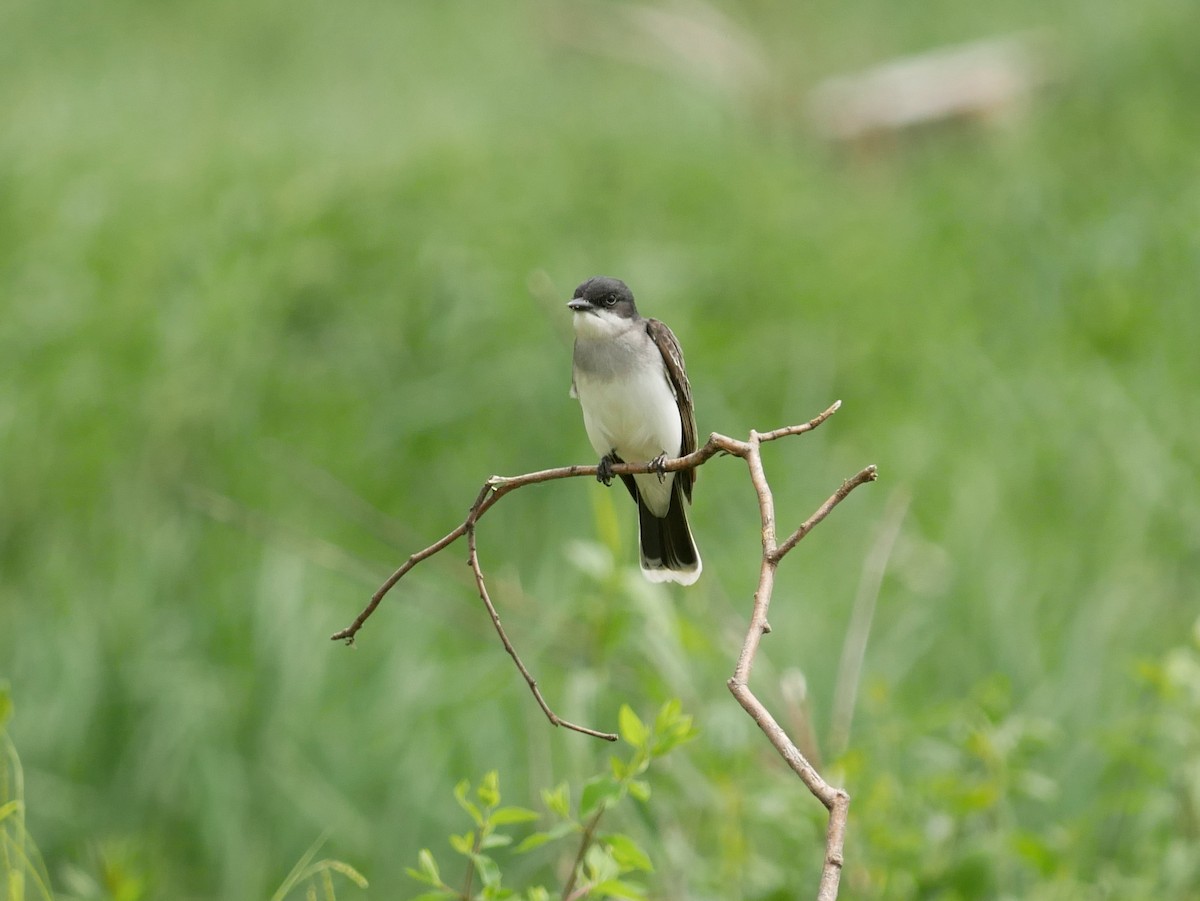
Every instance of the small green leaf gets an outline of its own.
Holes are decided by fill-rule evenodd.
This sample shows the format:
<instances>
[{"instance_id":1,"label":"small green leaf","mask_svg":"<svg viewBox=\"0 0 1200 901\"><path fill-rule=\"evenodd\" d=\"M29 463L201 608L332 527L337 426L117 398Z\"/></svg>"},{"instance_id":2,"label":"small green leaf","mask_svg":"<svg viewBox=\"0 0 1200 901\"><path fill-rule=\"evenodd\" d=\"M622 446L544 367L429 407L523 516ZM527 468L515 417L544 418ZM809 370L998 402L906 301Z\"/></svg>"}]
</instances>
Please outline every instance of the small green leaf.
<instances>
[{"instance_id":1,"label":"small green leaf","mask_svg":"<svg viewBox=\"0 0 1200 901\"><path fill-rule=\"evenodd\" d=\"M618 878L620 874L620 868L608 848L594 843L586 852L583 864L584 871L588 878L588 881L597 883Z\"/></svg>"},{"instance_id":2,"label":"small green leaf","mask_svg":"<svg viewBox=\"0 0 1200 901\"><path fill-rule=\"evenodd\" d=\"M572 822L557 823L550 831L533 833L521 842L515 849L517 853L525 853L548 842L560 839L573 832L580 831L580 827Z\"/></svg>"},{"instance_id":3,"label":"small green leaf","mask_svg":"<svg viewBox=\"0 0 1200 901\"><path fill-rule=\"evenodd\" d=\"M498 809L491 814L490 821L493 826L505 825L533 821L539 819L540 815L535 811L525 808L511 806Z\"/></svg>"},{"instance_id":4,"label":"small green leaf","mask_svg":"<svg viewBox=\"0 0 1200 901\"><path fill-rule=\"evenodd\" d=\"M615 755L610 757L610 767L614 778L619 781L623 780L626 776L628 772L628 768L625 762Z\"/></svg>"},{"instance_id":5,"label":"small green leaf","mask_svg":"<svg viewBox=\"0 0 1200 901\"><path fill-rule=\"evenodd\" d=\"M469 831L463 835L451 834L449 837L449 841L453 849L460 854L470 856L474 851L475 832Z\"/></svg>"},{"instance_id":6,"label":"small green leaf","mask_svg":"<svg viewBox=\"0 0 1200 901\"><path fill-rule=\"evenodd\" d=\"M494 770L488 772L484 777L476 792L477 797L484 806L489 808L498 806L501 799L499 788L498 772Z\"/></svg>"},{"instance_id":7,"label":"small green leaf","mask_svg":"<svg viewBox=\"0 0 1200 901\"><path fill-rule=\"evenodd\" d=\"M621 868L623 872L633 870L639 870L647 872L653 872L653 865L647 854L629 837L623 834L618 833L605 836L602 840L608 846L613 858Z\"/></svg>"},{"instance_id":8,"label":"small green leaf","mask_svg":"<svg viewBox=\"0 0 1200 901\"><path fill-rule=\"evenodd\" d=\"M481 893L478 897L486 901L504 901L518 897L514 891L496 886L485 886Z\"/></svg>"},{"instance_id":9,"label":"small green leaf","mask_svg":"<svg viewBox=\"0 0 1200 901\"><path fill-rule=\"evenodd\" d=\"M682 713L681 706L678 700L672 700L665 703L660 709L656 717L654 730L655 738L651 750L652 756L661 756L695 737L696 733L692 716Z\"/></svg>"},{"instance_id":10,"label":"small green leaf","mask_svg":"<svg viewBox=\"0 0 1200 901\"><path fill-rule=\"evenodd\" d=\"M610 777L606 776L593 776L584 785L580 803L580 817L587 817L593 814L602 806L607 808L619 801L623 793L623 787Z\"/></svg>"},{"instance_id":11,"label":"small green leaf","mask_svg":"<svg viewBox=\"0 0 1200 901\"><path fill-rule=\"evenodd\" d=\"M656 715L654 731L661 734L670 731L681 716L682 710L681 702L677 699L670 699L662 705Z\"/></svg>"},{"instance_id":12,"label":"small green leaf","mask_svg":"<svg viewBox=\"0 0 1200 901\"><path fill-rule=\"evenodd\" d=\"M548 891L542 886L534 886L528 892L527 897L527 901L549 901L550 895Z\"/></svg>"},{"instance_id":13,"label":"small green leaf","mask_svg":"<svg viewBox=\"0 0 1200 901\"><path fill-rule=\"evenodd\" d=\"M478 807L467 798L467 795L470 790L470 784L468 780L462 780L456 786L454 790L455 797L459 804L471 817L477 826L482 826L485 821Z\"/></svg>"},{"instance_id":14,"label":"small green leaf","mask_svg":"<svg viewBox=\"0 0 1200 901\"><path fill-rule=\"evenodd\" d=\"M641 748L645 746L650 731L627 704L623 704L619 710L618 721L618 730L623 740L636 748Z\"/></svg>"},{"instance_id":15,"label":"small green leaf","mask_svg":"<svg viewBox=\"0 0 1200 901\"><path fill-rule=\"evenodd\" d=\"M598 897L617 898L626 901L646 901L645 891L641 887L616 879L609 879L594 885L591 890L591 894Z\"/></svg>"},{"instance_id":16,"label":"small green leaf","mask_svg":"<svg viewBox=\"0 0 1200 901\"><path fill-rule=\"evenodd\" d=\"M476 870L480 877L481 881L485 887L499 887L501 880L501 873L499 867L493 859L485 855L476 854L471 857Z\"/></svg>"},{"instance_id":17,"label":"small green leaf","mask_svg":"<svg viewBox=\"0 0 1200 901\"><path fill-rule=\"evenodd\" d=\"M637 800L644 803L649 800L651 793L651 789L649 784L640 780L634 780L629 783L628 788L629 794Z\"/></svg>"},{"instance_id":18,"label":"small green leaf","mask_svg":"<svg viewBox=\"0 0 1200 901\"><path fill-rule=\"evenodd\" d=\"M549 832L535 832L528 836L519 843L515 849L516 853L526 853L552 840L553 838Z\"/></svg>"},{"instance_id":19,"label":"small green leaf","mask_svg":"<svg viewBox=\"0 0 1200 901\"><path fill-rule=\"evenodd\" d=\"M406 874L411 878L422 883L429 884L429 881L425 874L421 873L418 869L411 867L406 867Z\"/></svg>"},{"instance_id":20,"label":"small green leaf","mask_svg":"<svg viewBox=\"0 0 1200 901\"><path fill-rule=\"evenodd\" d=\"M570 790L567 782L562 782L554 790L542 790L542 801L550 811L564 818L570 818Z\"/></svg>"},{"instance_id":21,"label":"small green leaf","mask_svg":"<svg viewBox=\"0 0 1200 901\"><path fill-rule=\"evenodd\" d=\"M643 749L637 752L628 763L627 775L627 779L631 779L646 772L649 767L652 757L648 750Z\"/></svg>"},{"instance_id":22,"label":"small green leaf","mask_svg":"<svg viewBox=\"0 0 1200 901\"><path fill-rule=\"evenodd\" d=\"M429 849L422 849L419 853L418 860L419 868L438 884L441 884L440 874L434 857Z\"/></svg>"},{"instance_id":23,"label":"small green leaf","mask_svg":"<svg viewBox=\"0 0 1200 901\"><path fill-rule=\"evenodd\" d=\"M430 885L439 886L443 884L440 878L440 874L436 862L429 849L422 849L418 854L418 869L407 868L407 872L412 878Z\"/></svg>"},{"instance_id":24,"label":"small green leaf","mask_svg":"<svg viewBox=\"0 0 1200 901\"><path fill-rule=\"evenodd\" d=\"M512 843L513 840L511 836L504 834L491 834L484 838L481 843L481 849L489 849L489 848L506 846Z\"/></svg>"}]
</instances>

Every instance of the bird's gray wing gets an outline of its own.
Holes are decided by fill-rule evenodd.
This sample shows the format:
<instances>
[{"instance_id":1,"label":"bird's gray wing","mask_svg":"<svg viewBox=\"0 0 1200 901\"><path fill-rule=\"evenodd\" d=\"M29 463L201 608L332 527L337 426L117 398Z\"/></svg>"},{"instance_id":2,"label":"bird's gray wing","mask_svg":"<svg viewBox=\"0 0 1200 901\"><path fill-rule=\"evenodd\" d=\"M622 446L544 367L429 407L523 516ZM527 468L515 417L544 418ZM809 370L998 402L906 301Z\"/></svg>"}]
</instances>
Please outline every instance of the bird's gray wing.
<instances>
[{"instance_id":1,"label":"bird's gray wing","mask_svg":"<svg viewBox=\"0 0 1200 901\"><path fill-rule=\"evenodd\" d=\"M682 442L679 455L683 456L694 452L697 447L697 431L694 408L689 381L687 376L682 350L676 337L665 323L655 319L647 319L646 331L658 348L663 360L667 376L675 395L682 425ZM696 477L695 469L679 471L676 476L687 497L691 501L692 487Z\"/></svg>"}]
</instances>

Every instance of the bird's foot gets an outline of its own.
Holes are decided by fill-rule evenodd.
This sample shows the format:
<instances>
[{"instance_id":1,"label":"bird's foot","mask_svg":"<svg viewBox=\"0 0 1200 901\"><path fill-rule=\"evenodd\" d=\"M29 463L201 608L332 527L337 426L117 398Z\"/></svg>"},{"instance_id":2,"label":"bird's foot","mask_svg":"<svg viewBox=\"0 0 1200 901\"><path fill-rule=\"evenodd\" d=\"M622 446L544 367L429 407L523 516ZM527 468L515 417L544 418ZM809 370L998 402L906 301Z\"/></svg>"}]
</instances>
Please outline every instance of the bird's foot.
<instances>
[{"instance_id":1,"label":"bird's foot","mask_svg":"<svg viewBox=\"0 0 1200 901\"><path fill-rule=\"evenodd\" d=\"M664 452L649 462L650 469L657 474L659 479L660 484L664 482L666 473L665 466L665 462L668 455Z\"/></svg>"},{"instance_id":2,"label":"bird's foot","mask_svg":"<svg viewBox=\"0 0 1200 901\"><path fill-rule=\"evenodd\" d=\"M613 450L601 458L598 464L597 481L601 482L606 488L610 486L613 478L612 465L617 462L622 462Z\"/></svg>"}]
</instances>

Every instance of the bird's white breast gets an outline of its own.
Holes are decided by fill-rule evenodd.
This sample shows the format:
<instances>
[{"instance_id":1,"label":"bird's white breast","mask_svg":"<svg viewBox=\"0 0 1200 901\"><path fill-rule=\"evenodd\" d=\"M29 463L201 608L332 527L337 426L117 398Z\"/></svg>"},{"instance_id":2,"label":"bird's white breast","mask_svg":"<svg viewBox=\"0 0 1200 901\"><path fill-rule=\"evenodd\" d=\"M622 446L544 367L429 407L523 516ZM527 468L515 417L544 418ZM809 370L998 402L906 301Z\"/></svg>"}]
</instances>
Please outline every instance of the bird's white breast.
<instances>
[{"instance_id":1,"label":"bird's white breast","mask_svg":"<svg viewBox=\"0 0 1200 901\"><path fill-rule=\"evenodd\" d=\"M682 441L682 426L676 400L660 359L656 365L638 366L609 378L577 371L575 385L582 407L586 431L595 452L602 457L613 450L626 462L647 462L665 453L669 456L678 456ZM669 506L673 473L661 482L656 474L634 476L647 506L657 515L664 516Z\"/></svg>"}]
</instances>

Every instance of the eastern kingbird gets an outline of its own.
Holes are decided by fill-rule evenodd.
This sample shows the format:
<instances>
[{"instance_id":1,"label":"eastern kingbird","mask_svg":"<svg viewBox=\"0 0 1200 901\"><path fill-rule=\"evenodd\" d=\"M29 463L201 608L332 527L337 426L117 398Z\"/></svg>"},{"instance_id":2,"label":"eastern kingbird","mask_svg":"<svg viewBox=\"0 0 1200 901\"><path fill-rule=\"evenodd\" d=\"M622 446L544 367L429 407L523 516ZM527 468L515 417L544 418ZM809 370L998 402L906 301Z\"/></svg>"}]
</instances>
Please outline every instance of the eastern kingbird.
<instances>
[{"instance_id":1,"label":"eastern kingbird","mask_svg":"<svg viewBox=\"0 0 1200 901\"><path fill-rule=\"evenodd\" d=\"M611 465L623 462L649 462L688 454L696 450L696 428L693 403L681 348L672 331L661 321L640 317L631 290L619 279L597 276L579 285L567 306L573 311L575 335L571 396L579 399L589 440L600 459L598 479L608 486L612 480ZM642 572L651 581L693 584L701 574L702 564L687 522L684 500L690 503L695 470L620 476L638 506Z\"/></svg>"}]
</instances>

